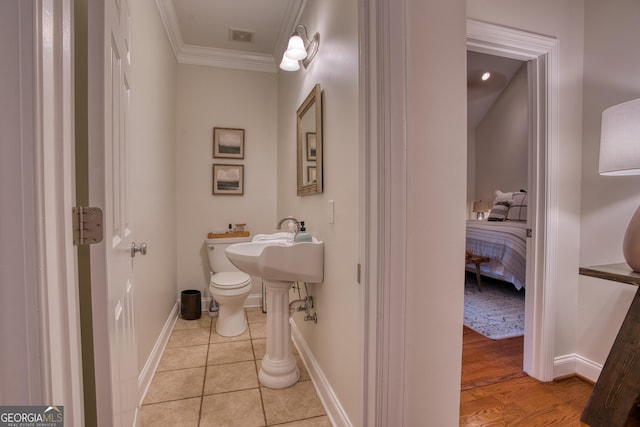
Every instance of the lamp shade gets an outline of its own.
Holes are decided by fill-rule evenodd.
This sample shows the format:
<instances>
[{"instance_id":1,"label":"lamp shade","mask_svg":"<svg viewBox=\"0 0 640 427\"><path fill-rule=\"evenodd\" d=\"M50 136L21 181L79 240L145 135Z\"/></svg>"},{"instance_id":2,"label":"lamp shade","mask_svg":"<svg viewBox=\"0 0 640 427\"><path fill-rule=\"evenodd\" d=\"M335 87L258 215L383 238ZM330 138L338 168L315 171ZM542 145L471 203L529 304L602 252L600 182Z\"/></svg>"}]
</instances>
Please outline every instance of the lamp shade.
<instances>
[{"instance_id":1,"label":"lamp shade","mask_svg":"<svg viewBox=\"0 0 640 427\"><path fill-rule=\"evenodd\" d=\"M489 211L489 206L487 202L481 200L473 201L472 210L475 214L476 212L476 219L479 220L483 220L485 217L485 212Z\"/></svg>"},{"instance_id":2,"label":"lamp shade","mask_svg":"<svg viewBox=\"0 0 640 427\"><path fill-rule=\"evenodd\" d=\"M599 173L603 175L640 175L640 99L631 101L613 106L603 111L602 116L599 165Z\"/></svg>"},{"instance_id":3,"label":"lamp shade","mask_svg":"<svg viewBox=\"0 0 640 427\"><path fill-rule=\"evenodd\" d=\"M284 55L291 59L296 60L302 60L306 58L307 54L302 38L297 34L295 34L290 37L287 49Z\"/></svg>"},{"instance_id":4,"label":"lamp shade","mask_svg":"<svg viewBox=\"0 0 640 427\"><path fill-rule=\"evenodd\" d=\"M484 212L489 211L489 206L487 202L486 201L478 200L479 201L474 201L472 208L473 213Z\"/></svg>"},{"instance_id":5,"label":"lamp shade","mask_svg":"<svg viewBox=\"0 0 640 427\"><path fill-rule=\"evenodd\" d=\"M603 175L640 175L640 99L631 101L616 105L605 110L602 114L599 171ZM623 256L633 271L640 273L640 208L638 208L629 223L623 239Z\"/></svg>"},{"instance_id":6,"label":"lamp shade","mask_svg":"<svg viewBox=\"0 0 640 427\"><path fill-rule=\"evenodd\" d=\"M282 70L287 71L296 71L300 69L300 65L298 61L289 58L285 55L284 54L281 62L279 66Z\"/></svg>"}]
</instances>

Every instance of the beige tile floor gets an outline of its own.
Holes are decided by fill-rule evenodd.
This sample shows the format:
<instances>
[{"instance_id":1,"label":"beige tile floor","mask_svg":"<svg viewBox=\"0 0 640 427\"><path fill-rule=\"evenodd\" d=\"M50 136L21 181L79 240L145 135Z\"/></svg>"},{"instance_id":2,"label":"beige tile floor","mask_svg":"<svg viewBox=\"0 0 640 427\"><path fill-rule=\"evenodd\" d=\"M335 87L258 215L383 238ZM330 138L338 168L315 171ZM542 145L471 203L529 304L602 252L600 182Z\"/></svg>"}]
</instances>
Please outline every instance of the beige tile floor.
<instances>
[{"instance_id":1,"label":"beige tile floor","mask_svg":"<svg viewBox=\"0 0 640 427\"><path fill-rule=\"evenodd\" d=\"M265 351L265 338L266 316L259 308L248 308L246 312L249 324L248 331L237 337L228 338L217 335L215 331L216 317L210 318L205 311L199 320L178 319L143 402L140 414L142 426L199 426L244 427L273 426L302 427L331 427L330 422L300 358L296 353L301 374L299 381L293 386L279 390L262 387L258 382L257 373Z\"/></svg>"}]
</instances>

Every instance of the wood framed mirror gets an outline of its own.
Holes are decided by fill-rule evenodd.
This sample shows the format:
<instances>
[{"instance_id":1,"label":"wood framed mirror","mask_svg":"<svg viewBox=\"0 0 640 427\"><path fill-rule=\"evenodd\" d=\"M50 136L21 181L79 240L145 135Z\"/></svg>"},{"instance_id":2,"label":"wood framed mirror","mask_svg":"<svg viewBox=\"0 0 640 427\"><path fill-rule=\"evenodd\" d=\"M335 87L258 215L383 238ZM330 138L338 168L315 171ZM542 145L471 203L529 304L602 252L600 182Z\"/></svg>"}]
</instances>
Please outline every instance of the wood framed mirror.
<instances>
[{"instance_id":1,"label":"wood framed mirror","mask_svg":"<svg viewBox=\"0 0 640 427\"><path fill-rule=\"evenodd\" d=\"M297 194L298 196L320 193L323 191L323 148L322 125L322 101L320 84L316 84L296 112L297 118Z\"/></svg>"}]
</instances>

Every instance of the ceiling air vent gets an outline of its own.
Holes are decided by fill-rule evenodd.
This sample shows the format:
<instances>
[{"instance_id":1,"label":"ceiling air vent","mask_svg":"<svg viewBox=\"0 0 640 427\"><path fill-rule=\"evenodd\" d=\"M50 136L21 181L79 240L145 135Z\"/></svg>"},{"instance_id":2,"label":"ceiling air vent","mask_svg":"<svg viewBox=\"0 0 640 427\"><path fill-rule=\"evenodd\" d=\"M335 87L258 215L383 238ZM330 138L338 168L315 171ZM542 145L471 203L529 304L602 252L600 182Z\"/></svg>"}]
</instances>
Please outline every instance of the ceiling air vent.
<instances>
[{"instance_id":1,"label":"ceiling air vent","mask_svg":"<svg viewBox=\"0 0 640 427\"><path fill-rule=\"evenodd\" d=\"M242 30L231 28L229 30L229 40L234 41L252 43L253 39L255 33L251 31Z\"/></svg>"}]
</instances>

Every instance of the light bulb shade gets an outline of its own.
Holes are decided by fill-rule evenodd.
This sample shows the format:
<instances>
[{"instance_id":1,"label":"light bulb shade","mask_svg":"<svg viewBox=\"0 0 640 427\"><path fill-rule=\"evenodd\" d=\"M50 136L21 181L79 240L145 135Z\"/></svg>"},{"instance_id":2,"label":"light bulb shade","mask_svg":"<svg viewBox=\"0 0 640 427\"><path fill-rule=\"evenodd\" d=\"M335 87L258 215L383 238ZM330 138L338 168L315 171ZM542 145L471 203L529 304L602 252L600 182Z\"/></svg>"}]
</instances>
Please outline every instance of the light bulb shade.
<instances>
[{"instance_id":1,"label":"light bulb shade","mask_svg":"<svg viewBox=\"0 0 640 427\"><path fill-rule=\"evenodd\" d=\"M300 65L298 61L289 58L285 55L284 54L281 62L279 66L281 70L288 71L297 71L300 69Z\"/></svg>"},{"instance_id":2,"label":"light bulb shade","mask_svg":"<svg viewBox=\"0 0 640 427\"><path fill-rule=\"evenodd\" d=\"M487 202L486 201L478 200L479 201L474 201L473 205L472 210L474 213L483 212L489 211L489 206Z\"/></svg>"},{"instance_id":3,"label":"light bulb shade","mask_svg":"<svg viewBox=\"0 0 640 427\"><path fill-rule=\"evenodd\" d=\"M285 56L291 59L296 60L302 60L306 58L307 54L302 38L297 34L293 34L289 40L288 46L285 52Z\"/></svg>"},{"instance_id":4,"label":"light bulb shade","mask_svg":"<svg viewBox=\"0 0 640 427\"><path fill-rule=\"evenodd\" d=\"M603 175L640 175L640 99L627 102L613 106L603 111L602 117L599 164L599 173Z\"/></svg>"}]
</instances>

